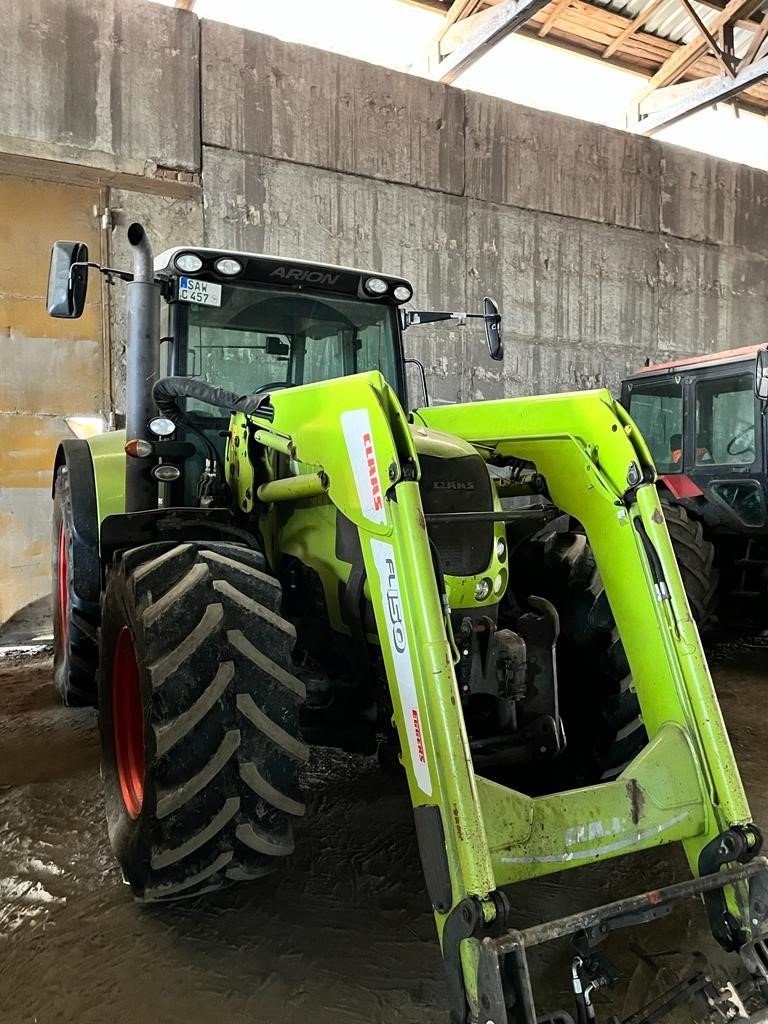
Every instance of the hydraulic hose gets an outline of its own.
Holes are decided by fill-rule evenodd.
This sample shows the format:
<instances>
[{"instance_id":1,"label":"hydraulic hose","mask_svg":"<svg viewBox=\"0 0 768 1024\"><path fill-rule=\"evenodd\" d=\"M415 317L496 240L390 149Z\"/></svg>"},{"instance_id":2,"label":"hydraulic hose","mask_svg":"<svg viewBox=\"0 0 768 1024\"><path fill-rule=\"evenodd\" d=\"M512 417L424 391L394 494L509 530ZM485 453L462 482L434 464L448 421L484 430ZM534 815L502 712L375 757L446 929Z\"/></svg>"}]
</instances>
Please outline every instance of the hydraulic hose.
<instances>
[{"instance_id":1,"label":"hydraulic hose","mask_svg":"<svg viewBox=\"0 0 768 1024\"><path fill-rule=\"evenodd\" d=\"M165 377L157 381L153 388L153 397L160 413L175 422L184 420L184 414L176 399L181 398L193 398L219 408L251 414L257 414L261 417L271 421L274 415L267 393L255 395L239 395L200 380L186 377Z\"/></svg>"}]
</instances>

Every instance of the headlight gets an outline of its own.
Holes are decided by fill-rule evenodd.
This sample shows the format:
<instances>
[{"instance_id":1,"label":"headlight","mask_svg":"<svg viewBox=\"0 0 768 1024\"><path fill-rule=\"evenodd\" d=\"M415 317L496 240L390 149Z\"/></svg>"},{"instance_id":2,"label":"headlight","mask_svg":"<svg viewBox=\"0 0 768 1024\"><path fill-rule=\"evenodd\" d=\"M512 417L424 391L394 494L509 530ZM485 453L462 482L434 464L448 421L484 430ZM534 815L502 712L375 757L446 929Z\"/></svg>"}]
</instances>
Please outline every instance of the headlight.
<instances>
[{"instance_id":1,"label":"headlight","mask_svg":"<svg viewBox=\"0 0 768 1024\"><path fill-rule=\"evenodd\" d=\"M402 285L398 285L393 292L395 299L399 302L406 302L410 300L412 296L412 291L408 286Z\"/></svg>"},{"instance_id":2,"label":"headlight","mask_svg":"<svg viewBox=\"0 0 768 1024\"><path fill-rule=\"evenodd\" d=\"M231 258L221 258L215 262L215 269L223 275L232 276L240 273L243 268L241 264L238 260Z\"/></svg>"},{"instance_id":3,"label":"headlight","mask_svg":"<svg viewBox=\"0 0 768 1024\"><path fill-rule=\"evenodd\" d=\"M491 593L493 585L491 579L486 577L481 579L475 586L475 599L478 601L483 601L487 599Z\"/></svg>"},{"instance_id":4,"label":"headlight","mask_svg":"<svg viewBox=\"0 0 768 1024\"><path fill-rule=\"evenodd\" d=\"M189 253L185 253L176 257L175 264L178 269L188 273L195 273L201 270L203 263L201 259L196 255Z\"/></svg>"},{"instance_id":5,"label":"headlight","mask_svg":"<svg viewBox=\"0 0 768 1024\"><path fill-rule=\"evenodd\" d=\"M372 294L379 295L384 295L387 291L387 283L382 279L375 277L371 277L365 281L365 290Z\"/></svg>"},{"instance_id":6,"label":"headlight","mask_svg":"<svg viewBox=\"0 0 768 1024\"><path fill-rule=\"evenodd\" d=\"M180 476L180 468L171 464L158 464L151 471L154 478L162 482L172 482L178 480Z\"/></svg>"},{"instance_id":7,"label":"headlight","mask_svg":"<svg viewBox=\"0 0 768 1024\"><path fill-rule=\"evenodd\" d=\"M150 430L157 436L162 437L166 437L171 435L176 431L176 426L173 421L165 417L155 417L149 421L148 425Z\"/></svg>"},{"instance_id":8,"label":"headlight","mask_svg":"<svg viewBox=\"0 0 768 1024\"><path fill-rule=\"evenodd\" d=\"M497 541L496 546L496 550L497 558L501 561L505 560L507 551L506 542L503 538L499 537Z\"/></svg>"}]
</instances>

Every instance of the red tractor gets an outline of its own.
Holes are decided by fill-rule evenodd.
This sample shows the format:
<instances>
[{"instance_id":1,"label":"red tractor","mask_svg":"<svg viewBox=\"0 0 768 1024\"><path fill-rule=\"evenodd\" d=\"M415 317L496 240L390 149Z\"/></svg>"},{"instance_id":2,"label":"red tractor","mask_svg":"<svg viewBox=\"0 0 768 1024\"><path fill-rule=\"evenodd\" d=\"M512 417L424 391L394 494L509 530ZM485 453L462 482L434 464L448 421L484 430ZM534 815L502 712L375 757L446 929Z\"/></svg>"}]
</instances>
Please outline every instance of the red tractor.
<instances>
[{"instance_id":1,"label":"red tractor","mask_svg":"<svg viewBox=\"0 0 768 1024\"><path fill-rule=\"evenodd\" d=\"M639 427L653 454L668 526L694 614L704 629L717 620L724 627L768 629L768 514L766 506L768 459L765 412L768 389L768 348L766 344L646 366L622 382L621 401Z\"/></svg>"}]
</instances>

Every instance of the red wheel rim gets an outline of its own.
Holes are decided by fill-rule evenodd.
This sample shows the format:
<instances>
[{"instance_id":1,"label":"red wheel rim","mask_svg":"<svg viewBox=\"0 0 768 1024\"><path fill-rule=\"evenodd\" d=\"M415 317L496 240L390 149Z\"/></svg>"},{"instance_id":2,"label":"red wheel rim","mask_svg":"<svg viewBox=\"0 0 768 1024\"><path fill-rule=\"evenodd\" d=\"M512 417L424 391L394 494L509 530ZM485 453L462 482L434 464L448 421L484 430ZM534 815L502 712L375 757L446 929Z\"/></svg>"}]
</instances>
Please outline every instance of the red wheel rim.
<instances>
[{"instance_id":1,"label":"red wheel rim","mask_svg":"<svg viewBox=\"0 0 768 1024\"><path fill-rule=\"evenodd\" d=\"M128 627L123 627L118 635L115 647L112 679L113 723L116 763L122 798L128 815L133 819L137 818L142 809L144 793L144 741L143 712L139 682L139 675L132 636Z\"/></svg>"},{"instance_id":2,"label":"red wheel rim","mask_svg":"<svg viewBox=\"0 0 768 1024\"><path fill-rule=\"evenodd\" d=\"M58 550L58 590L59 612L59 634L60 644L62 648L66 647L68 628L68 572L67 539L64 524L62 523L59 531Z\"/></svg>"}]
</instances>

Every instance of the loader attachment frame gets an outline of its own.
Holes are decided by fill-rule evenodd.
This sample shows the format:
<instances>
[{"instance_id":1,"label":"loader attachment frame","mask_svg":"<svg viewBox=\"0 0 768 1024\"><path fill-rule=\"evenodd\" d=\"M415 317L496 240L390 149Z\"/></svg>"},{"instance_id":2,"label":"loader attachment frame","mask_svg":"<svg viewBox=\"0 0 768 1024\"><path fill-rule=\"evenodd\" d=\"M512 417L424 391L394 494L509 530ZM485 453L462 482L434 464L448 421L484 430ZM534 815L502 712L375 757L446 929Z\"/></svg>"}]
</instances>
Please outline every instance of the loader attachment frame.
<instances>
[{"instance_id":1,"label":"loader attachment frame","mask_svg":"<svg viewBox=\"0 0 768 1024\"><path fill-rule=\"evenodd\" d=\"M752 860L751 866L691 884L695 893L703 890L712 932L724 948L735 950L762 938L768 919L765 863L756 859L762 839L755 828L680 578L654 484L655 473L649 451L625 411L604 391L424 409L414 414L415 422L467 439L484 458L509 456L530 461L544 478L554 503L582 522L595 555L633 675L649 743L613 782L532 798L479 776L473 768L458 690L444 598L439 589L419 491L419 464L408 424L394 393L377 372L272 394L270 416L249 415L260 444L291 456L295 473L311 476L301 488L268 486L261 498L274 502L325 494L358 529L366 575L366 593L373 605L415 818L420 852L447 970L452 1021L532 1022L536 1020L520 933L510 932L508 905L500 889L511 883L669 843L682 842L694 879ZM519 967L512 992L502 990L498 962L513 953Z\"/></svg>"}]
</instances>

